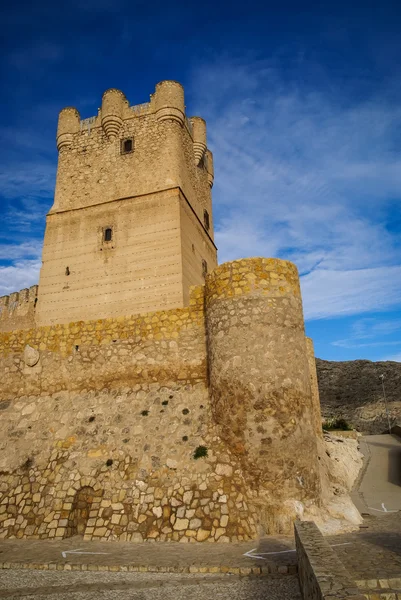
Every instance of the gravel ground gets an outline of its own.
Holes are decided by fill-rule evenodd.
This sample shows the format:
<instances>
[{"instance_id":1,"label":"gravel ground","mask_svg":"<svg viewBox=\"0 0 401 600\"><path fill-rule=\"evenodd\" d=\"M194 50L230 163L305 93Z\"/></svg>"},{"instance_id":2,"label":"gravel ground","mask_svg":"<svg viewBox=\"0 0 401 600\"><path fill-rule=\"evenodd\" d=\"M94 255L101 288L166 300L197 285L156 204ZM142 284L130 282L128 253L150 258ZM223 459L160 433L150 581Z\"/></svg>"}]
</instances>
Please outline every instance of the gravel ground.
<instances>
[{"instance_id":1,"label":"gravel ground","mask_svg":"<svg viewBox=\"0 0 401 600\"><path fill-rule=\"evenodd\" d=\"M278 600L301 600L297 576L267 577L239 577L231 575L199 575L132 573L88 572L61 572L13 570L1 570L0 575L0 598L32 600L180 600L191 598L198 600Z\"/></svg>"}]
</instances>

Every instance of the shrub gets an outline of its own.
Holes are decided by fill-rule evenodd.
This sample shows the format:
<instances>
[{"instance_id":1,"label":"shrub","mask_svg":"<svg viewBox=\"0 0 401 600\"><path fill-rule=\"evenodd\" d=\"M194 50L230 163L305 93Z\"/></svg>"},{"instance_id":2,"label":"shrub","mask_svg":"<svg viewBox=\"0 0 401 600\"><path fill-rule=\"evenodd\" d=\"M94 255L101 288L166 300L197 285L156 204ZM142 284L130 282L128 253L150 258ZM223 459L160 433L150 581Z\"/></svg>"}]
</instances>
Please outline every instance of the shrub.
<instances>
[{"instance_id":1,"label":"shrub","mask_svg":"<svg viewBox=\"0 0 401 600\"><path fill-rule=\"evenodd\" d=\"M195 460L203 457L207 457L208 455L208 450L206 446L203 446L201 445L197 447L194 452L193 457Z\"/></svg>"},{"instance_id":2,"label":"shrub","mask_svg":"<svg viewBox=\"0 0 401 600\"><path fill-rule=\"evenodd\" d=\"M330 418L325 421L324 421L322 426L323 430L339 430L348 431L352 430L352 426L343 418L341 417L339 418Z\"/></svg>"}]
</instances>

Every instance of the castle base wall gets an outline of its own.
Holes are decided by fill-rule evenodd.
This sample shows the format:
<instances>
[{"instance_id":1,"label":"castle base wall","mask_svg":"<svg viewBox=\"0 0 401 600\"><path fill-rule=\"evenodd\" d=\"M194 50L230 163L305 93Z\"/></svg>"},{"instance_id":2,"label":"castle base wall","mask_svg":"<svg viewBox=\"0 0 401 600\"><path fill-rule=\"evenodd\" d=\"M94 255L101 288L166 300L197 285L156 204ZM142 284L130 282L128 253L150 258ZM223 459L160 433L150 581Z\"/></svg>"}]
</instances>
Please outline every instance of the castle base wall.
<instances>
[{"instance_id":1,"label":"castle base wall","mask_svg":"<svg viewBox=\"0 0 401 600\"><path fill-rule=\"evenodd\" d=\"M0 537L61 538L81 533L86 539L234 541L254 538L257 534L257 514L237 461L226 447L212 418L207 384L206 353L202 288L195 288L189 308L148 314L133 318L78 323L3 334L0 339L1 368L5 376L0 398Z\"/></svg>"},{"instance_id":2,"label":"castle base wall","mask_svg":"<svg viewBox=\"0 0 401 600\"><path fill-rule=\"evenodd\" d=\"M298 300L293 306L297 327L287 329L285 318L277 330L265 326L274 321L269 294L260 292L260 279L273 289L281 284L263 277L266 265L255 259L223 266L207 277L207 285L193 288L188 307L112 319L79 322L0 333L0 416L0 537L62 538L80 534L86 539L202 541L238 541L256 538L262 532L273 533L290 531L295 506L320 502L314 467L317 458L310 415L311 407L309 376ZM276 379L267 365L269 348L284 365L276 364ZM287 336L294 345L294 377L289 383L291 348ZM285 297L292 284L284 281ZM241 343L248 330L248 345ZM276 262L268 263L274 274Z\"/></svg>"}]
</instances>

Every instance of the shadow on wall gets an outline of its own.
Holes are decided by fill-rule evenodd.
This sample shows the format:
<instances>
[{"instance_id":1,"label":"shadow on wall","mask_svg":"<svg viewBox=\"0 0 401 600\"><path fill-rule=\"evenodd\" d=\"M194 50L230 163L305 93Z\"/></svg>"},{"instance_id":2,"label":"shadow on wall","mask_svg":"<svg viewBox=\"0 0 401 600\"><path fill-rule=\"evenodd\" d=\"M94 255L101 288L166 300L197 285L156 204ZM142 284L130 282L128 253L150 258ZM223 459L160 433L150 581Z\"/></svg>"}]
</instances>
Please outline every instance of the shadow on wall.
<instances>
[{"instance_id":1,"label":"shadow on wall","mask_svg":"<svg viewBox=\"0 0 401 600\"><path fill-rule=\"evenodd\" d=\"M67 527L65 537L66 538L72 537L78 535L83 536L85 532L90 516L91 509L94 502L94 500L97 505L100 501L102 494L100 490L96 491L91 487L85 486L77 491L69 514Z\"/></svg>"}]
</instances>

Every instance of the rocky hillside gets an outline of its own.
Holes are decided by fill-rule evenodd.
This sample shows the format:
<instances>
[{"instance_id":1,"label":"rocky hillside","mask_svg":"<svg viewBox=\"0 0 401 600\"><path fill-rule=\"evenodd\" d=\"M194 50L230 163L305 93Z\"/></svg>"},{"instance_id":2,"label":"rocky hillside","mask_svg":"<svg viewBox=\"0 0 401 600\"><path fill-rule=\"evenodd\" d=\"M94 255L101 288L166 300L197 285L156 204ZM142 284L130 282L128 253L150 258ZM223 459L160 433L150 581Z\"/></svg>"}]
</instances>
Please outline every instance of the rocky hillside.
<instances>
[{"instance_id":1,"label":"rocky hillside","mask_svg":"<svg viewBox=\"0 0 401 600\"><path fill-rule=\"evenodd\" d=\"M391 417L391 423L401 422L401 362L374 362L363 360L340 362L335 362L316 359L321 408L323 418L342 417L355 428L362 432L371 434L382 433L388 429L380 375L384 374L385 390Z\"/></svg>"}]
</instances>

